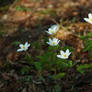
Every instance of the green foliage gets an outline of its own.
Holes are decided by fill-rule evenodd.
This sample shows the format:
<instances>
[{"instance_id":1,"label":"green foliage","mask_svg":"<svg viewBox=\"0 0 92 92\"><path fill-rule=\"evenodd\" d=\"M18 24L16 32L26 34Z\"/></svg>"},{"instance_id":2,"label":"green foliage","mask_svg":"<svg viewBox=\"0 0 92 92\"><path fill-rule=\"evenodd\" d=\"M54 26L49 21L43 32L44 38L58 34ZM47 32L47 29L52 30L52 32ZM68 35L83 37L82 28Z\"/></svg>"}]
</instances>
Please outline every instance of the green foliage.
<instances>
[{"instance_id":1,"label":"green foliage","mask_svg":"<svg viewBox=\"0 0 92 92\"><path fill-rule=\"evenodd\" d=\"M92 32L90 32L85 36L84 36L79 37L83 40L88 40L88 38L92 37Z\"/></svg>"},{"instance_id":2,"label":"green foliage","mask_svg":"<svg viewBox=\"0 0 92 92\"><path fill-rule=\"evenodd\" d=\"M18 11L30 11L30 8L25 8L21 6L19 6L15 9Z\"/></svg>"},{"instance_id":3,"label":"green foliage","mask_svg":"<svg viewBox=\"0 0 92 92\"><path fill-rule=\"evenodd\" d=\"M28 62L31 64L34 64L34 60L31 56L27 54L25 57L25 58L27 61Z\"/></svg>"},{"instance_id":4,"label":"green foliage","mask_svg":"<svg viewBox=\"0 0 92 92\"><path fill-rule=\"evenodd\" d=\"M61 73L60 73L56 75L55 76L55 80L58 79L64 78L63 77L67 74L63 72Z\"/></svg>"},{"instance_id":5,"label":"green foliage","mask_svg":"<svg viewBox=\"0 0 92 92\"><path fill-rule=\"evenodd\" d=\"M52 52L48 52L48 51L43 55L41 55L37 57L41 60L39 61L41 68L42 66L42 70L43 69L51 70L52 69L54 64L55 64L56 60L56 54Z\"/></svg>"},{"instance_id":6,"label":"green foliage","mask_svg":"<svg viewBox=\"0 0 92 92\"><path fill-rule=\"evenodd\" d=\"M82 74L83 74L89 70L92 69L92 64L82 64L84 65L80 65L77 67L77 71L81 73Z\"/></svg>"},{"instance_id":7,"label":"green foliage","mask_svg":"<svg viewBox=\"0 0 92 92\"><path fill-rule=\"evenodd\" d=\"M65 51L66 51L68 48L70 52L73 52L75 50L70 46L65 46L61 49Z\"/></svg>"},{"instance_id":8,"label":"green foliage","mask_svg":"<svg viewBox=\"0 0 92 92\"><path fill-rule=\"evenodd\" d=\"M92 32L89 32L91 33L87 33L89 34L85 36L81 36L80 38L85 41L85 46L84 51L88 51L91 58L92 56L92 40L89 38L92 38Z\"/></svg>"},{"instance_id":9,"label":"green foliage","mask_svg":"<svg viewBox=\"0 0 92 92\"><path fill-rule=\"evenodd\" d=\"M57 84L55 87L55 92L60 92L61 87Z\"/></svg>"},{"instance_id":10,"label":"green foliage","mask_svg":"<svg viewBox=\"0 0 92 92\"><path fill-rule=\"evenodd\" d=\"M23 11L25 9L21 6L19 6L15 9L18 11Z\"/></svg>"},{"instance_id":11,"label":"green foliage","mask_svg":"<svg viewBox=\"0 0 92 92\"><path fill-rule=\"evenodd\" d=\"M34 64L37 70L40 72L42 71L42 67L40 62L35 62Z\"/></svg>"},{"instance_id":12,"label":"green foliage","mask_svg":"<svg viewBox=\"0 0 92 92\"><path fill-rule=\"evenodd\" d=\"M0 31L0 35L1 37L4 33L5 32Z\"/></svg>"},{"instance_id":13,"label":"green foliage","mask_svg":"<svg viewBox=\"0 0 92 92\"><path fill-rule=\"evenodd\" d=\"M73 63L72 61L68 61L68 66L70 67L74 67L72 66L76 65L76 62Z\"/></svg>"},{"instance_id":14,"label":"green foliage","mask_svg":"<svg viewBox=\"0 0 92 92\"><path fill-rule=\"evenodd\" d=\"M41 49L41 46L39 42L35 42L31 45L34 47L36 48L34 49Z\"/></svg>"},{"instance_id":15,"label":"green foliage","mask_svg":"<svg viewBox=\"0 0 92 92\"><path fill-rule=\"evenodd\" d=\"M26 52L26 57L25 58L28 62L29 63L33 65L34 65L34 66L38 72L38 73L42 74L40 73L44 70L47 70L49 72L54 71L55 73L55 79L59 79L64 77L65 75L65 71L69 68L71 68L76 64L74 63L70 60L66 60L57 58L56 54L57 56L57 53L56 53L58 49L61 49L61 46L57 45L59 46L50 46L48 47L46 52L45 53L38 56L37 55L38 60L36 62L33 57L32 57L28 54ZM36 41L33 45L35 48L40 49L41 48L39 43L36 43ZM67 49L71 49L69 50L73 51L71 47L66 46L64 49L66 50ZM61 72L57 74L56 72L59 71Z\"/></svg>"},{"instance_id":16,"label":"green foliage","mask_svg":"<svg viewBox=\"0 0 92 92\"><path fill-rule=\"evenodd\" d=\"M14 41L16 42L12 42L12 45L16 46L20 44L20 42L18 41Z\"/></svg>"},{"instance_id":17,"label":"green foliage","mask_svg":"<svg viewBox=\"0 0 92 92\"><path fill-rule=\"evenodd\" d=\"M31 70L29 66L24 66L26 67L23 67L20 71L23 76L25 73L29 73L30 69Z\"/></svg>"},{"instance_id":18,"label":"green foliage","mask_svg":"<svg viewBox=\"0 0 92 92\"><path fill-rule=\"evenodd\" d=\"M86 40L85 43L86 41L85 46L84 52L85 51L89 51L89 54L91 58L92 56L92 40Z\"/></svg>"},{"instance_id":19,"label":"green foliage","mask_svg":"<svg viewBox=\"0 0 92 92\"><path fill-rule=\"evenodd\" d=\"M71 22L75 23L77 19L75 18L77 17L73 17L71 21Z\"/></svg>"},{"instance_id":20,"label":"green foliage","mask_svg":"<svg viewBox=\"0 0 92 92\"><path fill-rule=\"evenodd\" d=\"M63 71L67 69L68 68L68 64L67 61L60 59L58 59L56 63L58 67L58 70L62 70Z\"/></svg>"},{"instance_id":21,"label":"green foliage","mask_svg":"<svg viewBox=\"0 0 92 92\"><path fill-rule=\"evenodd\" d=\"M60 46L52 47L51 46L47 48L49 49L43 54L39 56L38 55L39 62L36 62L35 65L38 70L40 70L40 71L45 69L46 70L50 71L55 70L53 71L57 70L64 71L69 68L73 67L75 65L76 64L72 62L72 61L60 59L59 60L56 56L57 47L58 49L59 47Z\"/></svg>"},{"instance_id":22,"label":"green foliage","mask_svg":"<svg viewBox=\"0 0 92 92\"><path fill-rule=\"evenodd\" d=\"M56 63L58 68L58 70L60 70L64 71L69 68L71 68L75 65L77 64L72 62L72 61L60 59L57 59Z\"/></svg>"},{"instance_id":23,"label":"green foliage","mask_svg":"<svg viewBox=\"0 0 92 92\"><path fill-rule=\"evenodd\" d=\"M30 79L31 81L32 76L26 76L24 80L25 84L25 85L29 85L30 83Z\"/></svg>"}]
</instances>

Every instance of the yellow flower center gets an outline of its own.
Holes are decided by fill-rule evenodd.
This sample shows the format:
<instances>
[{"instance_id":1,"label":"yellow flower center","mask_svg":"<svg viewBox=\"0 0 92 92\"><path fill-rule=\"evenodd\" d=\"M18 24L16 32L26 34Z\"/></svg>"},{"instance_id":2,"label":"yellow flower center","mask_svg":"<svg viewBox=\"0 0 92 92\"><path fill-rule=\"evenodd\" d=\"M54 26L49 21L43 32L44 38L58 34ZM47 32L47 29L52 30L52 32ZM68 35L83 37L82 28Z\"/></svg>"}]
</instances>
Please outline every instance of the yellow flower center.
<instances>
[{"instance_id":1,"label":"yellow flower center","mask_svg":"<svg viewBox=\"0 0 92 92\"><path fill-rule=\"evenodd\" d=\"M51 30L51 33L54 33L54 30Z\"/></svg>"},{"instance_id":2,"label":"yellow flower center","mask_svg":"<svg viewBox=\"0 0 92 92\"><path fill-rule=\"evenodd\" d=\"M92 18L90 20L92 23Z\"/></svg>"},{"instance_id":3,"label":"yellow flower center","mask_svg":"<svg viewBox=\"0 0 92 92\"><path fill-rule=\"evenodd\" d=\"M25 47L26 46L21 47L24 49Z\"/></svg>"},{"instance_id":4,"label":"yellow flower center","mask_svg":"<svg viewBox=\"0 0 92 92\"><path fill-rule=\"evenodd\" d=\"M64 54L63 56L66 57L68 55Z\"/></svg>"},{"instance_id":5,"label":"yellow flower center","mask_svg":"<svg viewBox=\"0 0 92 92\"><path fill-rule=\"evenodd\" d=\"M53 42L53 45L57 44L55 43L57 42Z\"/></svg>"}]
</instances>

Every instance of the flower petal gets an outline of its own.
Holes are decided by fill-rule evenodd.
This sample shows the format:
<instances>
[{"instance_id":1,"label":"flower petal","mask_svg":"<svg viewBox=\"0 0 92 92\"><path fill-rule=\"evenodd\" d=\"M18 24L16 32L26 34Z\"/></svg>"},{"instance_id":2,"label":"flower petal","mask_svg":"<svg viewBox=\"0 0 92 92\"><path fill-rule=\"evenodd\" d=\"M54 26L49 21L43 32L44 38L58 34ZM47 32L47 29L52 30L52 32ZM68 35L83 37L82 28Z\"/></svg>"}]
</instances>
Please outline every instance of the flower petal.
<instances>
[{"instance_id":1,"label":"flower petal","mask_svg":"<svg viewBox=\"0 0 92 92\"><path fill-rule=\"evenodd\" d=\"M63 55L65 52L62 50L60 50L60 54Z\"/></svg>"},{"instance_id":2,"label":"flower petal","mask_svg":"<svg viewBox=\"0 0 92 92\"><path fill-rule=\"evenodd\" d=\"M17 52L19 52L23 51L23 49L18 49Z\"/></svg>"},{"instance_id":3,"label":"flower petal","mask_svg":"<svg viewBox=\"0 0 92 92\"><path fill-rule=\"evenodd\" d=\"M48 33L50 32L46 31L44 32Z\"/></svg>"},{"instance_id":4,"label":"flower petal","mask_svg":"<svg viewBox=\"0 0 92 92\"><path fill-rule=\"evenodd\" d=\"M49 42L50 42L54 41L50 38L49 37Z\"/></svg>"},{"instance_id":5,"label":"flower petal","mask_svg":"<svg viewBox=\"0 0 92 92\"><path fill-rule=\"evenodd\" d=\"M92 23L88 18L84 18L85 21L92 24Z\"/></svg>"},{"instance_id":6,"label":"flower petal","mask_svg":"<svg viewBox=\"0 0 92 92\"><path fill-rule=\"evenodd\" d=\"M69 49L68 50L67 48L66 53L69 53Z\"/></svg>"},{"instance_id":7,"label":"flower petal","mask_svg":"<svg viewBox=\"0 0 92 92\"><path fill-rule=\"evenodd\" d=\"M66 51L66 53L68 57L71 53L71 51L70 53L68 48Z\"/></svg>"},{"instance_id":8,"label":"flower petal","mask_svg":"<svg viewBox=\"0 0 92 92\"><path fill-rule=\"evenodd\" d=\"M29 45L27 41L25 44L26 49L27 48L31 45L30 44Z\"/></svg>"},{"instance_id":9,"label":"flower petal","mask_svg":"<svg viewBox=\"0 0 92 92\"><path fill-rule=\"evenodd\" d=\"M28 47L26 47L25 46L24 51L27 51L28 49Z\"/></svg>"},{"instance_id":10,"label":"flower petal","mask_svg":"<svg viewBox=\"0 0 92 92\"><path fill-rule=\"evenodd\" d=\"M89 13L88 16L89 19L92 19L92 13Z\"/></svg>"},{"instance_id":11,"label":"flower petal","mask_svg":"<svg viewBox=\"0 0 92 92\"><path fill-rule=\"evenodd\" d=\"M62 58L62 56L61 55L57 55L58 58Z\"/></svg>"},{"instance_id":12,"label":"flower petal","mask_svg":"<svg viewBox=\"0 0 92 92\"><path fill-rule=\"evenodd\" d=\"M29 43L27 47L30 47L30 45Z\"/></svg>"},{"instance_id":13,"label":"flower petal","mask_svg":"<svg viewBox=\"0 0 92 92\"><path fill-rule=\"evenodd\" d=\"M27 41L25 44L25 48L28 44L28 43Z\"/></svg>"},{"instance_id":14,"label":"flower petal","mask_svg":"<svg viewBox=\"0 0 92 92\"><path fill-rule=\"evenodd\" d=\"M23 44L20 44L19 47L22 48L23 46Z\"/></svg>"},{"instance_id":15,"label":"flower petal","mask_svg":"<svg viewBox=\"0 0 92 92\"><path fill-rule=\"evenodd\" d=\"M60 41L61 40L58 40L58 44Z\"/></svg>"}]
</instances>

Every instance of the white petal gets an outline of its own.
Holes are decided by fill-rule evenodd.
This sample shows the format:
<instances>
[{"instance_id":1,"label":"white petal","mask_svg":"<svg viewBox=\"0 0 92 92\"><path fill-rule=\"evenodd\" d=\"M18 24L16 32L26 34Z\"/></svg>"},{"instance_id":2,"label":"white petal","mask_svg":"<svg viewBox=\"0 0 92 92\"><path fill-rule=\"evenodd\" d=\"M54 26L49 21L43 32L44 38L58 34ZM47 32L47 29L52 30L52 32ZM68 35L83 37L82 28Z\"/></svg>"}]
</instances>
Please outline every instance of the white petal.
<instances>
[{"instance_id":1,"label":"white petal","mask_svg":"<svg viewBox=\"0 0 92 92\"><path fill-rule=\"evenodd\" d=\"M52 34L48 31L44 31L46 32L51 35Z\"/></svg>"},{"instance_id":2,"label":"white petal","mask_svg":"<svg viewBox=\"0 0 92 92\"><path fill-rule=\"evenodd\" d=\"M84 18L85 21L92 24L92 23L88 18Z\"/></svg>"},{"instance_id":3,"label":"white petal","mask_svg":"<svg viewBox=\"0 0 92 92\"><path fill-rule=\"evenodd\" d=\"M51 28L54 28L58 25L52 25Z\"/></svg>"},{"instance_id":4,"label":"white petal","mask_svg":"<svg viewBox=\"0 0 92 92\"><path fill-rule=\"evenodd\" d=\"M67 48L66 53L69 53L69 49L68 50Z\"/></svg>"},{"instance_id":5,"label":"white petal","mask_svg":"<svg viewBox=\"0 0 92 92\"><path fill-rule=\"evenodd\" d=\"M45 42L50 45L52 44L50 42Z\"/></svg>"},{"instance_id":6,"label":"white petal","mask_svg":"<svg viewBox=\"0 0 92 92\"><path fill-rule=\"evenodd\" d=\"M89 20L89 18L84 18L84 20L88 22Z\"/></svg>"},{"instance_id":7,"label":"white petal","mask_svg":"<svg viewBox=\"0 0 92 92\"><path fill-rule=\"evenodd\" d=\"M54 28L49 28L48 31L50 31Z\"/></svg>"},{"instance_id":8,"label":"white petal","mask_svg":"<svg viewBox=\"0 0 92 92\"><path fill-rule=\"evenodd\" d=\"M52 40L58 43L60 41L56 38L55 38Z\"/></svg>"},{"instance_id":9,"label":"white petal","mask_svg":"<svg viewBox=\"0 0 92 92\"><path fill-rule=\"evenodd\" d=\"M49 44L49 42L45 42L48 44Z\"/></svg>"},{"instance_id":10,"label":"white petal","mask_svg":"<svg viewBox=\"0 0 92 92\"><path fill-rule=\"evenodd\" d=\"M60 50L60 54L63 55L64 53L64 51Z\"/></svg>"},{"instance_id":11,"label":"white petal","mask_svg":"<svg viewBox=\"0 0 92 92\"><path fill-rule=\"evenodd\" d=\"M45 32L49 34L49 31L45 31Z\"/></svg>"},{"instance_id":12,"label":"white petal","mask_svg":"<svg viewBox=\"0 0 92 92\"><path fill-rule=\"evenodd\" d=\"M22 48L23 46L23 44L20 44L19 47Z\"/></svg>"},{"instance_id":13,"label":"white petal","mask_svg":"<svg viewBox=\"0 0 92 92\"><path fill-rule=\"evenodd\" d=\"M57 41L59 39L53 38L53 41Z\"/></svg>"},{"instance_id":14,"label":"white petal","mask_svg":"<svg viewBox=\"0 0 92 92\"><path fill-rule=\"evenodd\" d=\"M51 35L54 35L57 31L57 27L58 29L57 25L54 25L49 28L47 33ZM53 33L51 32L53 29Z\"/></svg>"},{"instance_id":15,"label":"white petal","mask_svg":"<svg viewBox=\"0 0 92 92\"><path fill-rule=\"evenodd\" d=\"M59 26L55 24L56 25L52 25L51 28L55 28L55 29L59 27Z\"/></svg>"},{"instance_id":16,"label":"white petal","mask_svg":"<svg viewBox=\"0 0 92 92\"><path fill-rule=\"evenodd\" d=\"M28 44L28 43L27 41L25 44L25 48Z\"/></svg>"},{"instance_id":17,"label":"white petal","mask_svg":"<svg viewBox=\"0 0 92 92\"><path fill-rule=\"evenodd\" d=\"M48 31L50 32L54 29L51 28L49 28Z\"/></svg>"},{"instance_id":18,"label":"white petal","mask_svg":"<svg viewBox=\"0 0 92 92\"><path fill-rule=\"evenodd\" d=\"M55 26L54 25L53 30L57 31L57 26Z\"/></svg>"},{"instance_id":19,"label":"white petal","mask_svg":"<svg viewBox=\"0 0 92 92\"><path fill-rule=\"evenodd\" d=\"M29 45L27 41L25 44L25 48L26 46L27 48L31 45L30 44Z\"/></svg>"},{"instance_id":20,"label":"white petal","mask_svg":"<svg viewBox=\"0 0 92 92\"><path fill-rule=\"evenodd\" d=\"M66 55L68 56L72 53L68 51L70 50L69 49L66 50Z\"/></svg>"},{"instance_id":21,"label":"white petal","mask_svg":"<svg viewBox=\"0 0 92 92\"><path fill-rule=\"evenodd\" d=\"M28 44L27 47L30 47L30 44Z\"/></svg>"},{"instance_id":22,"label":"white petal","mask_svg":"<svg viewBox=\"0 0 92 92\"><path fill-rule=\"evenodd\" d=\"M58 40L58 44L60 41L61 40Z\"/></svg>"},{"instance_id":23,"label":"white petal","mask_svg":"<svg viewBox=\"0 0 92 92\"><path fill-rule=\"evenodd\" d=\"M24 51L27 51L28 49L28 47L26 47L25 46Z\"/></svg>"},{"instance_id":24,"label":"white petal","mask_svg":"<svg viewBox=\"0 0 92 92\"><path fill-rule=\"evenodd\" d=\"M57 55L58 58L62 58L62 56L61 55Z\"/></svg>"},{"instance_id":25,"label":"white petal","mask_svg":"<svg viewBox=\"0 0 92 92\"><path fill-rule=\"evenodd\" d=\"M23 49L18 49L17 52L19 52L23 51Z\"/></svg>"},{"instance_id":26,"label":"white petal","mask_svg":"<svg viewBox=\"0 0 92 92\"><path fill-rule=\"evenodd\" d=\"M92 19L92 13L89 13L88 16L89 19Z\"/></svg>"},{"instance_id":27,"label":"white petal","mask_svg":"<svg viewBox=\"0 0 92 92\"><path fill-rule=\"evenodd\" d=\"M52 42L51 38L49 38L49 42Z\"/></svg>"}]
</instances>

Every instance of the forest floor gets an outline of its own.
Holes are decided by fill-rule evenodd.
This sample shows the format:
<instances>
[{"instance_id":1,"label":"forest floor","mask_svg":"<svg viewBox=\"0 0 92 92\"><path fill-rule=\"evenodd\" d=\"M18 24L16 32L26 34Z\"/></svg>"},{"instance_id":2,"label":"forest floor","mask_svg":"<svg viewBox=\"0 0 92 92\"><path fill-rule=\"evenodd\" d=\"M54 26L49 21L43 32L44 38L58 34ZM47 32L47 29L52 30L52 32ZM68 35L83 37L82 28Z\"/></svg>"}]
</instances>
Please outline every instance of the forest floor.
<instances>
[{"instance_id":1,"label":"forest floor","mask_svg":"<svg viewBox=\"0 0 92 92\"><path fill-rule=\"evenodd\" d=\"M87 17L88 13L92 13L92 1L90 0L89 1L83 0L17 0L13 2L11 3L13 4L8 4L0 7L0 92L92 92L92 70L88 69L90 64L92 63L92 58L89 54L90 52L86 50L87 51L82 50L85 48L85 40L82 40L81 37L85 37L89 35L87 34L92 32L92 25L84 21L83 18ZM70 59L73 63L77 63L76 65L63 71L67 74L63 77L59 78L55 80L54 77L54 73L53 69L49 70L47 69L43 69L40 73L39 71L39 67L36 67L33 62L40 61L38 57L38 56L42 56L47 50L49 46L46 43L48 36L46 32L45 31L51 26L55 24L59 24L61 26L61 30L64 31L59 35L61 36L57 36L61 41L61 42L60 46L69 46L70 50L73 47L74 51L71 56ZM24 44L25 42L29 42L31 45L27 52L17 52L18 47L19 49L19 44L22 43ZM80 74L81 71L77 71L77 67L81 65L84 65L84 71L86 69L88 70ZM56 70L56 74L59 75L57 74L63 70L60 71ZM92 64L91 67L92 69Z\"/></svg>"}]
</instances>

